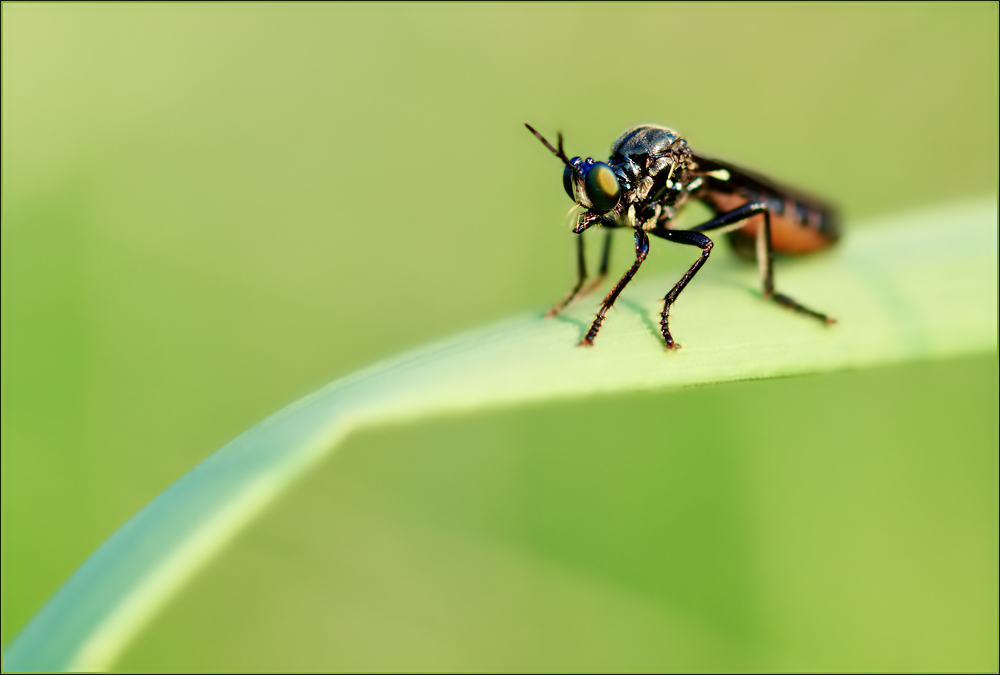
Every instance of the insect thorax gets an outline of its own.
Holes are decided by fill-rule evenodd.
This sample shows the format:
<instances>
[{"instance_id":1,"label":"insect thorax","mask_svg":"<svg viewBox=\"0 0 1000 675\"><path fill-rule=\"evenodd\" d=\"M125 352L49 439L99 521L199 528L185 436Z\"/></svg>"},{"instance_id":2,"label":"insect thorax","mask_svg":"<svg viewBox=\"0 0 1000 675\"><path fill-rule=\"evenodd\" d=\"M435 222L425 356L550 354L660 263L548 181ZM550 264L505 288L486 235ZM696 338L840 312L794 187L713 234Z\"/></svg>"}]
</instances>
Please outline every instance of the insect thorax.
<instances>
[{"instance_id":1,"label":"insect thorax","mask_svg":"<svg viewBox=\"0 0 1000 675\"><path fill-rule=\"evenodd\" d=\"M658 203L668 207L679 206L686 196L687 185L693 179L695 166L691 151L685 139L669 128L653 125L641 125L628 130L613 144L609 163L614 169L625 191L625 202L641 205Z\"/></svg>"}]
</instances>

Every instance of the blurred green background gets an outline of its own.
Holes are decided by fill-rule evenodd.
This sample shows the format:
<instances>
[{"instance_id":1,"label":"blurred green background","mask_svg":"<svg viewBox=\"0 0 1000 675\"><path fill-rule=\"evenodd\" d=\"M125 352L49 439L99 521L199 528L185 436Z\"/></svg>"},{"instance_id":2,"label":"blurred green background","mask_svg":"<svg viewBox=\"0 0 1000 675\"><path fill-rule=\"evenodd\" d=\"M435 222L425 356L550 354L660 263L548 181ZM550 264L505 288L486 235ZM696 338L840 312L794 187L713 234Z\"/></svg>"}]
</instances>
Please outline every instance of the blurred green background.
<instances>
[{"instance_id":1,"label":"blurred green background","mask_svg":"<svg viewBox=\"0 0 1000 675\"><path fill-rule=\"evenodd\" d=\"M2 640L5 645L86 556L138 509L216 448L278 408L333 378L409 347L516 313L546 309L569 287L574 265L559 164L521 126L564 132L570 153L603 157L622 130L642 121L669 124L701 149L827 196L841 205L850 227L868 218L997 190L998 5L899 6L589 5L580 6L58 5L4 3L2 11ZM995 355L826 376L556 403L369 431L354 437L196 579L126 654L122 670L666 669L995 670L998 664L998 361ZM683 269L692 253L657 243L642 275ZM632 247L620 239L618 268Z\"/></svg>"}]
</instances>

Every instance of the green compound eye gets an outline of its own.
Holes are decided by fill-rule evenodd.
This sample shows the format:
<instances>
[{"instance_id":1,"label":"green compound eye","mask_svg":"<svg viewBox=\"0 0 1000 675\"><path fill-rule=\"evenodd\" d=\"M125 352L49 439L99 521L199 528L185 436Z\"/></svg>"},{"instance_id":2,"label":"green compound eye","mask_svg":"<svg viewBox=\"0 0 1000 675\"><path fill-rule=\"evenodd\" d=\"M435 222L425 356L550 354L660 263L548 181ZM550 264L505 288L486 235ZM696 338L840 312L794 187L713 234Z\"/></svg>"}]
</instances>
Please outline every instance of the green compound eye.
<instances>
[{"instance_id":1,"label":"green compound eye","mask_svg":"<svg viewBox=\"0 0 1000 675\"><path fill-rule=\"evenodd\" d=\"M620 188L617 178L612 169L601 161L593 164L584 181L587 195L593 205L594 210L604 213L610 211L617 205L620 194Z\"/></svg>"}]
</instances>

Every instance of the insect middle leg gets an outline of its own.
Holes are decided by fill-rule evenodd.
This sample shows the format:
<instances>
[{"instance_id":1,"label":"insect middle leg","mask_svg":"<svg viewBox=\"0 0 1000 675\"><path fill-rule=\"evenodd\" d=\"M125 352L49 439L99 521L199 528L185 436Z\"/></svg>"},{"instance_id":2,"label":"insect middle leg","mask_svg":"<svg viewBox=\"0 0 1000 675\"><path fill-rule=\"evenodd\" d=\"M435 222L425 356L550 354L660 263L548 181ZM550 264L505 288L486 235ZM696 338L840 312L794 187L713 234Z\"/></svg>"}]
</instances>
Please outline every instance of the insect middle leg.
<instances>
[{"instance_id":1,"label":"insect middle leg","mask_svg":"<svg viewBox=\"0 0 1000 675\"><path fill-rule=\"evenodd\" d=\"M669 313L672 305L686 286L707 260L713 247L711 239L700 232L684 230L673 230L660 227L652 229L651 233L666 240L678 243L697 246L702 249L701 255L664 298L664 305L661 315L661 330L667 349L679 349L681 345L675 342L670 333L668 325Z\"/></svg>"},{"instance_id":2,"label":"insect middle leg","mask_svg":"<svg viewBox=\"0 0 1000 675\"><path fill-rule=\"evenodd\" d=\"M600 309L590 329L578 345L585 346L591 346L605 318L606 314L624 288L634 276L647 256L649 247L648 235L641 230L635 230L636 250L636 259L632 266L623 276L603 301Z\"/></svg>"}]
</instances>

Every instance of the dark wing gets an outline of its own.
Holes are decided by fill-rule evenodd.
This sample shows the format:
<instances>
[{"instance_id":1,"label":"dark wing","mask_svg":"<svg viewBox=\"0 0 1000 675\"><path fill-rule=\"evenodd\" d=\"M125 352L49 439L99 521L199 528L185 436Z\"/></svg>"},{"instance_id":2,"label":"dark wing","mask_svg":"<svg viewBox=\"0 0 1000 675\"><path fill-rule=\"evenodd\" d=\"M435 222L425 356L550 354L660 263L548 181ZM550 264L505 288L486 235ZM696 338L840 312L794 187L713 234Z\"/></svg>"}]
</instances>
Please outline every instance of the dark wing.
<instances>
[{"instance_id":1,"label":"dark wing","mask_svg":"<svg viewBox=\"0 0 1000 675\"><path fill-rule=\"evenodd\" d=\"M791 201L806 208L824 213L829 219L835 219L836 210L829 202L798 190L776 182L757 173L727 162L695 154L694 159L698 166L697 173L702 176L709 190L714 190L719 192L752 195L759 198ZM728 173L728 179L722 179L718 176L723 172Z\"/></svg>"}]
</instances>

